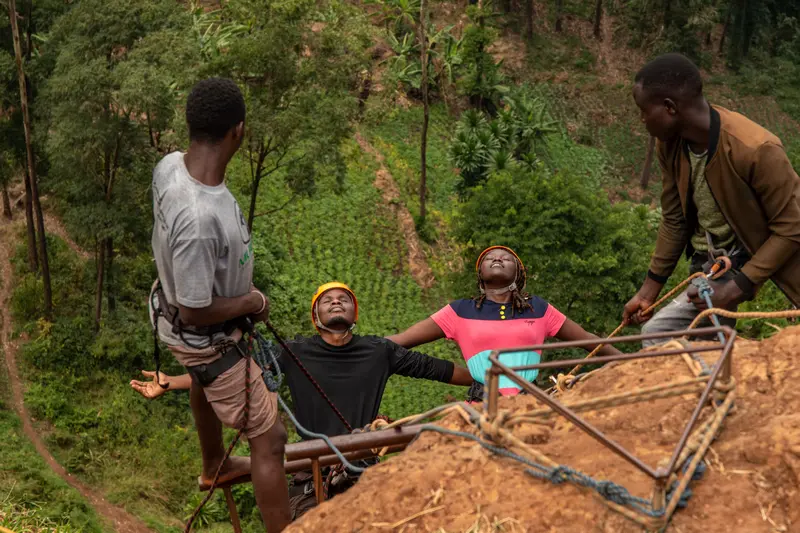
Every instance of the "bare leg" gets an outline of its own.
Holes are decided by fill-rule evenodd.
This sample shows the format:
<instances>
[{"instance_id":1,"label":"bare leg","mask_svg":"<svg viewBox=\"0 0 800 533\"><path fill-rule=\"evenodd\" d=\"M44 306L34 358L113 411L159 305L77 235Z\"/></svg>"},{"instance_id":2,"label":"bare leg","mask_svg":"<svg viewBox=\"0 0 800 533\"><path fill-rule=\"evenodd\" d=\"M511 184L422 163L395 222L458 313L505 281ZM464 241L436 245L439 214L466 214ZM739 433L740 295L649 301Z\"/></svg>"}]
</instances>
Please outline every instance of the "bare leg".
<instances>
[{"instance_id":1,"label":"bare leg","mask_svg":"<svg viewBox=\"0 0 800 533\"><path fill-rule=\"evenodd\" d=\"M213 479L224 455L224 449L222 435L222 425L210 404L207 400L202 388L193 382L190 391L190 402L200 442L203 466L202 477L209 482ZM231 472L247 472L250 468L250 459L246 457L229 457L222 469L221 475Z\"/></svg>"},{"instance_id":2,"label":"bare leg","mask_svg":"<svg viewBox=\"0 0 800 533\"><path fill-rule=\"evenodd\" d=\"M279 416L272 427L266 432L254 438L249 440L251 450L252 466L252 480L254 487L256 501L267 529L271 533L277 533L283 530L291 521L291 514L289 508L288 490L284 467L284 451L287 438L287 434Z\"/></svg>"}]
</instances>

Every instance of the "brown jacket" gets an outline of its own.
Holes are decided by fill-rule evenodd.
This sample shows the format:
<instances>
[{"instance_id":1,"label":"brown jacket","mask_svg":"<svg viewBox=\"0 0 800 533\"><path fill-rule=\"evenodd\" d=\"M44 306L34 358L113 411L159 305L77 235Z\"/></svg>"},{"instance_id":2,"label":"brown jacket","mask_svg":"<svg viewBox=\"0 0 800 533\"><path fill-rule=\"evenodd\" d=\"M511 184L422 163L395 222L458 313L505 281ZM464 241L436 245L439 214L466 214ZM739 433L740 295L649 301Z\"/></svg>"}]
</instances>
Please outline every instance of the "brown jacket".
<instances>
[{"instance_id":1,"label":"brown jacket","mask_svg":"<svg viewBox=\"0 0 800 533\"><path fill-rule=\"evenodd\" d=\"M711 112L711 134L705 178L722 213L740 241L752 257L742 268L735 281L747 294L770 277L795 305L800 306L800 179L793 169L780 140L768 131L742 115L714 105ZM697 225L697 216L690 189L690 167L687 154L688 146L681 138L658 143L658 154L663 173L662 218L648 276L664 283L675 267L682 253L693 254L690 239Z\"/></svg>"}]
</instances>

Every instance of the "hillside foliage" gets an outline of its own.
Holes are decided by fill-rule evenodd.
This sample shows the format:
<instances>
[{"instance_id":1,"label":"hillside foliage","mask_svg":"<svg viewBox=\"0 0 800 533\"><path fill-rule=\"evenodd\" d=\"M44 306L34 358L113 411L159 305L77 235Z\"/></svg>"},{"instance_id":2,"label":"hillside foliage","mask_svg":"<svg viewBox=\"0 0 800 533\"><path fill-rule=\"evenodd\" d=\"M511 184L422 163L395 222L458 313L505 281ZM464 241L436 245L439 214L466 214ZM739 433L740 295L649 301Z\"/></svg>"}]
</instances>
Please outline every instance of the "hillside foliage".
<instances>
[{"instance_id":1,"label":"hillside foliage","mask_svg":"<svg viewBox=\"0 0 800 533\"><path fill-rule=\"evenodd\" d=\"M14 271L12 311L26 388L25 401L56 459L72 473L159 531L174 531L199 501L192 482L201 465L187 394L172 393L152 402L139 397L127 384L142 369L152 368L152 339L146 309L147 294L156 275L150 245L152 222L150 183L153 166L165 154L188 146L183 103L195 81L214 74L233 78L244 91L248 109L246 141L228 169L227 184L248 216L254 238L255 284L269 294L273 322L286 337L314 334L307 307L316 286L336 278L351 285L360 304L359 334L387 335L403 330L452 300L475 295L474 259L487 245L504 244L515 249L528 268L528 291L546 299L588 330L605 335L619 323L622 306L644 279L659 217L657 168L647 189L638 186L647 138L629 92L637 62L664 51L683 51L705 69L709 98L745 113L781 136L797 169L800 165L800 13L794 3L769 0L627 0L623 2L502 0L466 7L459 3L432 0L427 38L419 42L419 0L376 0L362 4L337 0L236 0L188 5L167 0L46 0L33 3L21 23L33 118L35 160L47 209L59 217L85 257L53 233L48 235L54 310L51 320L44 319L43 274L30 268L23 232L10 252ZM0 478L10 495L0 503L0 524L7 514L28 517L11 525L61 531L102 531L90 506L47 472L23 437L7 398L0 395L0 428L12 440L0 446ZM0 185L5 196L19 196L26 157L13 52L5 11L0 10ZM400 205L419 218L421 99L422 68L427 69L431 102L427 152L427 221L419 229L423 254L437 282L424 290L411 274L408 246L394 209ZM465 397L463 388L393 376L384 396L381 413L397 418ZM247 531L259 531L260 521L250 485L234 491ZM789 302L770 284L745 309L782 309ZM227 516L221 499L206 508L200 522L206 530L222 529ZM460 353L451 342L440 341L419 350L462 364ZM386 170L400 195L388 202L375 185L376 173ZM772 326L743 320L739 331L758 338L774 333ZM599 42L592 33L598 3L609 30ZM356 132L381 155L373 156L355 141ZM163 371L174 374L184 371L169 357ZM685 277L687 266L681 264L671 283ZM428 48L428 65L421 65L420 46ZM249 453L244 442L235 453Z\"/></svg>"}]
</instances>

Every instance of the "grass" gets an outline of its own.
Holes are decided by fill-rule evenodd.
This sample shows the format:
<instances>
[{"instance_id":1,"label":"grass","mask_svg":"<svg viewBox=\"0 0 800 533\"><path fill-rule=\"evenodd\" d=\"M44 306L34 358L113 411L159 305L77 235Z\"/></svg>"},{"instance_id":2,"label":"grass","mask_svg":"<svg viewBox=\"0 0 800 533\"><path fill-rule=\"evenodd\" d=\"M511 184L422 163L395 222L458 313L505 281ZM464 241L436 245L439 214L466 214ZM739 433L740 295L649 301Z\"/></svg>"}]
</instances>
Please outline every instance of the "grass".
<instances>
[{"instance_id":1,"label":"grass","mask_svg":"<svg viewBox=\"0 0 800 533\"><path fill-rule=\"evenodd\" d=\"M84 532L101 532L108 531L85 499L74 489L52 472L23 433L21 421L13 410L10 401L10 388L4 360L0 366L0 434L2 438L0 445L0 525L17 533Z\"/></svg>"},{"instance_id":2,"label":"grass","mask_svg":"<svg viewBox=\"0 0 800 533\"><path fill-rule=\"evenodd\" d=\"M53 324L35 321L41 286L25 272L21 255L16 262L19 282L12 307L19 325L32 337L20 353L29 382L25 400L34 417L47 422L40 427L54 456L72 473L158 531L175 532L200 496L194 491L194 478L200 471L200 455L186 393L171 393L156 401L144 400L127 387L140 368L151 368L149 330L144 309L150 271L139 260L119 261L117 279L122 280L115 314L106 316L101 332L95 336L91 326L91 308L84 295L93 293L92 263L79 260L57 237L51 240L51 268L59 304ZM349 283L358 295L361 318L358 331L362 334L386 335L403 329L435 311L407 271L405 243L392 212L382 204L380 193L372 185L377 164L351 141L343 148L347 155L348 171L344 185L327 176L317 183L317 196L299 199L274 215L257 219L254 231L258 261L256 279L271 294L273 319L286 337L313 333L308 314L308 301L317 285L335 278ZM389 381L380 412L396 419L464 396L464 388L394 376ZM245 487L235 496L246 528L255 531L260 527L251 487ZM259 209L287 192L281 181L266 184L259 198ZM232 167L231 190L238 195L246 178L244 165L238 160ZM452 360L460 360L460 354L449 344L439 343L424 352ZM203 512L211 530L228 519L226 513L218 514L219 501ZM167 354L165 371L174 374L181 371ZM249 454L246 443L234 453Z\"/></svg>"}]
</instances>

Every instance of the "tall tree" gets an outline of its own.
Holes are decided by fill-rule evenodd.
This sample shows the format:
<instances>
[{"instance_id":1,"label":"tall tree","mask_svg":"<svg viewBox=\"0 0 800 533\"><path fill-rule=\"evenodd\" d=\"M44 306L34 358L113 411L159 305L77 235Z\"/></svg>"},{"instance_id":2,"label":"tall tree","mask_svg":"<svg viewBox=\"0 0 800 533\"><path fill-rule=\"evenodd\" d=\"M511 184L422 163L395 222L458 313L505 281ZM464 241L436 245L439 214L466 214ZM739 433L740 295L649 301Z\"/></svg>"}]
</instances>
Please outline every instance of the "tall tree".
<instances>
[{"instance_id":1,"label":"tall tree","mask_svg":"<svg viewBox=\"0 0 800 533\"><path fill-rule=\"evenodd\" d=\"M10 18L0 17L0 74L2 86L0 90L0 144L0 151L13 160L14 167L26 159L24 137L20 107L20 100L18 92L19 85L17 78L16 63ZM27 238L27 250L28 266L31 271L38 271L38 257L35 224L34 220L32 196L27 171L23 176L26 193L24 197L25 207ZM5 8L9 6L4 3Z\"/></svg>"},{"instance_id":2,"label":"tall tree","mask_svg":"<svg viewBox=\"0 0 800 533\"><path fill-rule=\"evenodd\" d=\"M191 30L190 16L183 8L166 0L86 0L77 4L56 23L49 37L48 52L53 55L44 59L53 66L40 98L46 108L47 148L55 190L71 207L64 215L81 241L95 244L96 269L95 324L98 329L102 321L104 294L108 296L108 309L113 310L115 304L112 272L118 249L135 249L138 243L145 243L151 215L147 192L153 165L168 147L161 133L184 128L175 111L179 90L186 91L196 73L200 55Z\"/></svg>"},{"instance_id":3,"label":"tall tree","mask_svg":"<svg viewBox=\"0 0 800 533\"><path fill-rule=\"evenodd\" d=\"M524 2L526 25L526 37L528 41L532 41L534 34L534 27L535 7L534 0L521 0Z\"/></svg>"},{"instance_id":4,"label":"tall tree","mask_svg":"<svg viewBox=\"0 0 800 533\"><path fill-rule=\"evenodd\" d=\"M648 187L654 153L655 146L656 142L656 138L651 136L649 139L645 162L643 167L640 179L640 187L644 190Z\"/></svg>"},{"instance_id":5,"label":"tall tree","mask_svg":"<svg viewBox=\"0 0 800 533\"><path fill-rule=\"evenodd\" d=\"M663 24L664 28L669 28L672 21L671 18L672 4L673 0L663 0Z\"/></svg>"},{"instance_id":6,"label":"tall tree","mask_svg":"<svg viewBox=\"0 0 800 533\"><path fill-rule=\"evenodd\" d=\"M326 5L290 0L242 0L232 4L220 31L227 27L237 28L214 67L218 73L232 78L243 87L247 105L247 133L243 149L250 172L248 226L250 231L257 216L276 212L300 195L313 193L316 178L323 174L332 174L343 180L345 166L339 148L351 131L351 121L357 115L358 103L352 89L358 86L358 76L366 64L366 52L369 42L363 28L364 16L348 5ZM277 205L259 213L255 212L262 183L267 178L275 179L274 185L289 198L281 198ZM319 22L319 10L326 10L325 24Z\"/></svg>"},{"instance_id":7,"label":"tall tree","mask_svg":"<svg viewBox=\"0 0 800 533\"><path fill-rule=\"evenodd\" d=\"M421 163L421 172L419 194L420 209L419 222L420 226L424 226L426 217L427 170L427 141L429 118L428 47L428 43L426 31L427 19L428 0L421 0L419 27L420 59L422 67L422 80L421 85L423 100L423 121L421 135L420 153Z\"/></svg>"},{"instance_id":8,"label":"tall tree","mask_svg":"<svg viewBox=\"0 0 800 533\"><path fill-rule=\"evenodd\" d=\"M38 183L36 173L36 165L32 142L32 132L29 108L27 84L23 64L23 58L15 0L9 0L9 10L19 85L19 90L27 156L27 170L36 218L37 225L39 258L41 262L44 289L45 311L45 316L49 318L52 314L52 293L43 214L39 200Z\"/></svg>"},{"instance_id":9,"label":"tall tree","mask_svg":"<svg viewBox=\"0 0 800 533\"><path fill-rule=\"evenodd\" d=\"M12 175L12 167L10 163L8 154L0 155L0 185L2 189L3 216L9 220L12 220L12 211L10 199L7 187Z\"/></svg>"},{"instance_id":10,"label":"tall tree","mask_svg":"<svg viewBox=\"0 0 800 533\"><path fill-rule=\"evenodd\" d=\"M599 40L602 37L601 32L601 28L603 8L602 0L596 0L595 6L595 10L593 31L594 37Z\"/></svg>"},{"instance_id":11,"label":"tall tree","mask_svg":"<svg viewBox=\"0 0 800 533\"><path fill-rule=\"evenodd\" d=\"M563 29L563 0L555 0L555 31L560 33Z\"/></svg>"}]
</instances>

